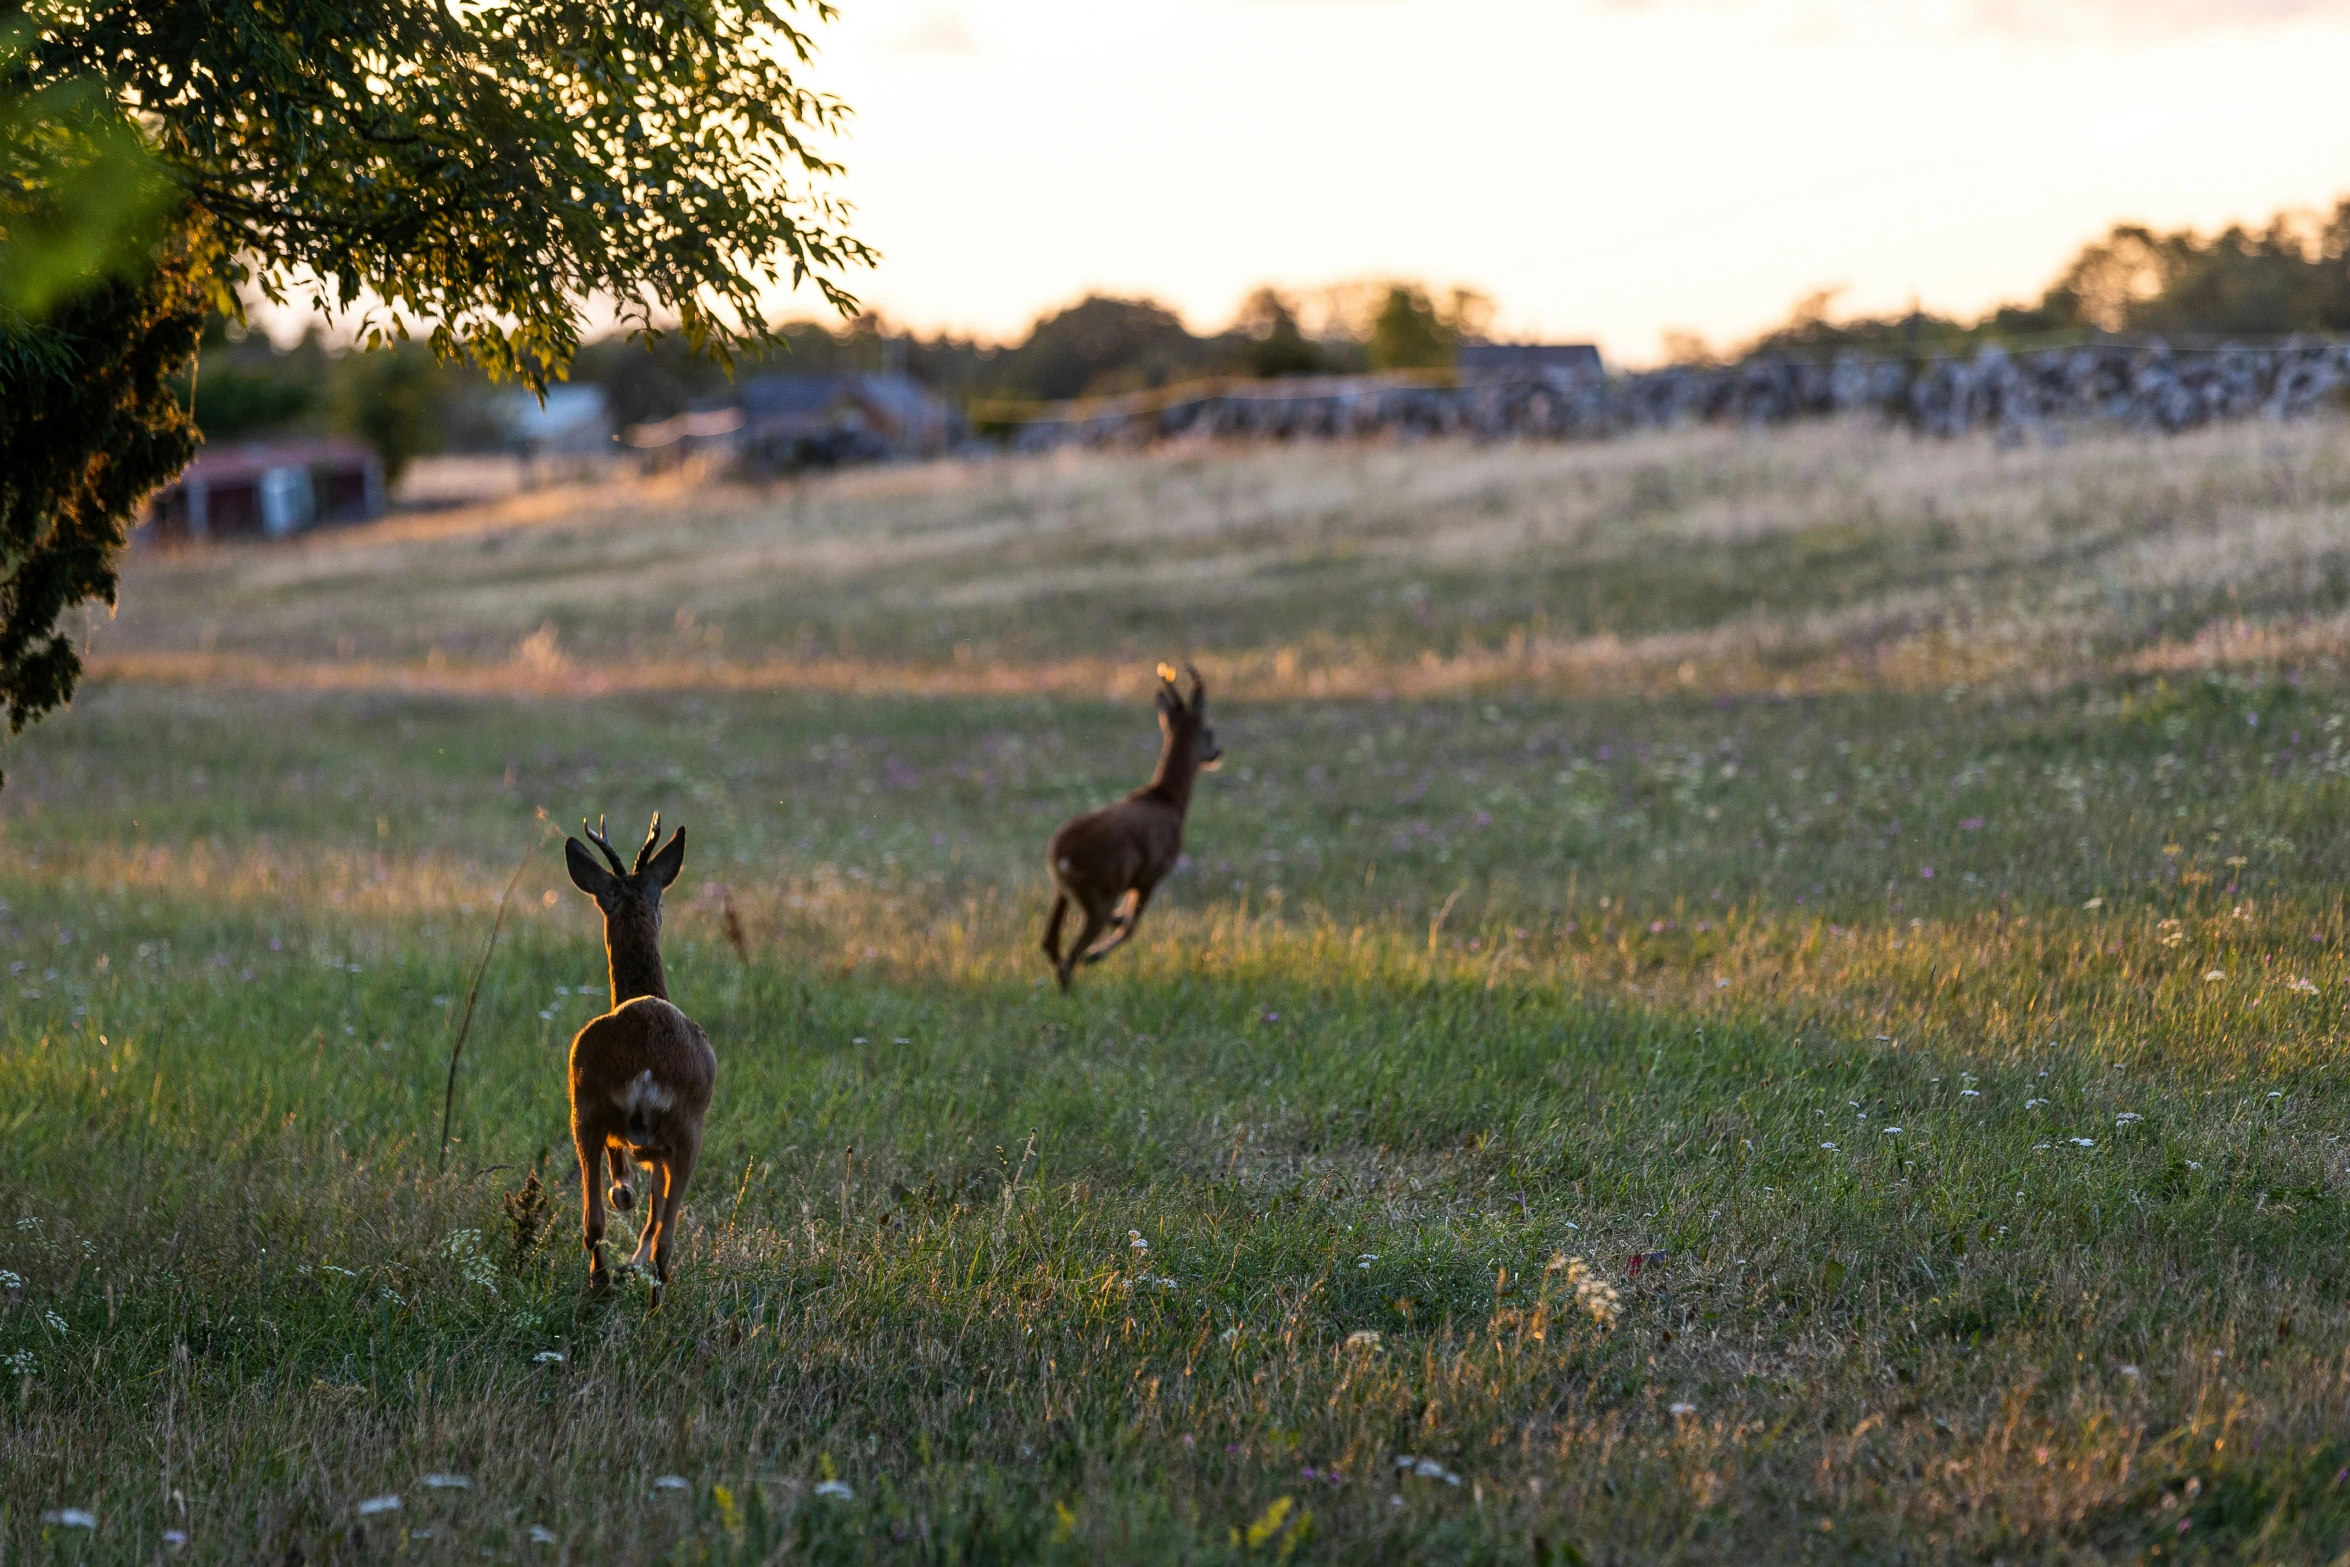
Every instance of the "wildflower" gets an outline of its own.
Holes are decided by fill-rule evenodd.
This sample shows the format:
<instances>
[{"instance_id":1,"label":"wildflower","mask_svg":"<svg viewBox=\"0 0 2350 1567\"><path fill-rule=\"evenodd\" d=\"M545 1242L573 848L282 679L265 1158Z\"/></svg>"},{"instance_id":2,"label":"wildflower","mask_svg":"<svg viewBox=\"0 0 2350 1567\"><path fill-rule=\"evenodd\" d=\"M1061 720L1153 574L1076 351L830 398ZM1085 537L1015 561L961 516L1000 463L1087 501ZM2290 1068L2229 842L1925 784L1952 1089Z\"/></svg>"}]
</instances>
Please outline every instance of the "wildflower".
<instances>
[{"instance_id":1,"label":"wildflower","mask_svg":"<svg viewBox=\"0 0 2350 1567\"><path fill-rule=\"evenodd\" d=\"M557 1542L557 1537L554 1532L542 1525L535 1524L529 1527L528 1537L532 1543L550 1545Z\"/></svg>"},{"instance_id":2,"label":"wildflower","mask_svg":"<svg viewBox=\"0 0 2350 1567\"><path fill-rule=\"evenodd\" d=\"M1668 1406L1668 1412L1675 1417L1683 1417L1692 1416L1697 1412L1695 1404L1687 1402L1674 1402Z\"/></svg>"},{"instance_id":3,"label":"wildflower","mask_svg":"<svg viewBox=\"0 0 2350 1567\"><path fill-rule=\"evenodd\" d=\"M656 1478L652 1483L653 1491L682 1491L688 1489L688 1482L680 1475L664 1475Z\"/></svg>"},{"instance_id":4,"label":"wildflower","mask_svg":"<svg viewBox=\"0 0 2350 1567\"><path fill-rule=\"evenodd\" d=\"M15 1290L22 1288L24 1282L21 1276L10 1270L0 1269L0 1288Z\"/></svg>"},{"instance_id":5,"label":"wildflower","mask_svg":"<svg viewBox=\"0 0 2350 1567\"><path fill-rule=\"evenodd\" d=\"M424 1476L424 1483L428 1489L470 1489L471 1482L469 1477L461 1474L433 1473Z\"/></svg>"},{"instance_id":6,"label":"wildflower","mask_svg":"<svg viewBox=\"0 0 2350 1567\"><path fill-rule=\"evenodd\" d=\"M2096 910L2102 908L2105 900L2100 896L2093 897L2085 902L2082 907L2086 910Z\"/></svg>"},{"instance_id":7,"label":"wildflower","mask_svg":"<svg viewBox=\"0 0 2350 1567\"><path fill-rule=\"evenodd\" d=\"M43 1523L71 1528L96 1529L97 1520L94 1514L86 1510L75 1508L65 1508L42 1513Z\"/></svg>"},{"instance_id":8,"label":"wildflower","mask_svg":"<svg viewBox=\"0 0 2350 1567\"><path fill-rule=\"evenodd\" d=\"M177 1529L166 1529L161 1536L163 1543L175 1550L187 1544L189 1538L185 1532Z\"/></svg>"},{"instance_id":9,"label":"wildflower","mask_svg":"<svg viewBox=\"0 0 2350 1567\"><path fill-rule=\"evenodd\" d=\"M549 1349L537 1352L533 1357L534 1363L543 1364L563 1364L567 1358L562 1351Z\"/></svg>"},{"instance_id":10,"label":"wildflower","mask_svg":"<svg viewBox=\"0 0 2350 1567\"><path fill-rule=\"evenodd\" d=\"M2115 1123L2117 1127L2123 1127L2142 1122L2144 1118L2139 1112L2123 1112L2117 1115Z\"/></svg>"},{"instance_id":11,"label":"wildflower","mask_svg":"<svg viewBox=\"0 0 2350 1567\"><path fill-rule=\"evenodd\" d=\"M1382 1336L1377 1330L1361 1329L1350 1333L1344 1341L1344 1348L1348 1350L1375 1351L1382 1346Z\"/></svg>"},{"instance_id":12,"label":"wildflower","mask_svg":"<svg viewBox=\"0 0 2350 1567\"><path fill-rule=\"evenodd\" d=\"M1128 1247L1138 1253L1149 1251L1148 1242L1143 1238L1138 1230L1129 1230Z\"/></svg>"},{"instance_id":13,"label":"wildflower","mask_svg":"<svg viewBox=\"0 0 2350 1567\"><path fill-rule=\"evenodd\" d=\"M365 1499L358 1503L356 1510L359 1516L366 1517L399 1510L402 1505L402 1498L396 1494L386 1494Z\"/></svg>"},{"instance_id":14,"label":"wildflower","mask_svg":"<svg viewBox=\"0 0 2350 1567\"><path fill-rule=\"evenodd\" d=\"M2288 983L2287 989L2294 992L2313 995L2318 993L2318 986L2304 977L2296 977Z\"/></svg>"},{"instance_id":15,"label":"wildflower","mask_svg":"<svg viewBox=\"0 0 2350 1567\"><path fill-rule=\"evenodd\" d=\"M1902 1133L1904 1129L1899 1126L1889 1126L1880 1128L1880 1135L1898 1135Z\"/></svg>"},{"instance_id":16,"label":"wildflower","mask_svg":"<svg viewBox=\"0 0 2350 1567\"><path fill-rule=\"evenodd\" d=\"M1568 1259L1565 1271L1567 1281L1574 1289L1578 1306L1598 1325L1604 1328L1613 1326L1621 1313L1620 1295L1614 1287L1602 1278L1579 1257Z\"/></svg>"},{"instance_id":17,"label":"wildflower","mask_svg":"<svg viewBox=\"0 0 2350 1567\"><path fill-rule=\"evenodd\" d=\"M2282 1091L2269 1091L2265 1097L2275 1099L2283 1097Z\"/></svg>"},{"instance_id":18,"label":"wildflower","mask_svg":"<svg viewBox=\"0 0 2350 1567\"><path fill-rule=\"evenodd\" d=\"M2073 1146L2084 1148L2093 1148L2095 1144L2094 1140L2081 1137L2076 1137L2069 1140Z\"/></svg>"},{"instance_id":19,"label":"wildflower","mask_svg":"<svg viewBox=\"0 0 2350 1567\"><path fill-rule=\"evenodd\" d=\"M1824 1150L1833 1152L1839 1151L1838 1145L1833 1142L1822 1142L1819 1146Z\"/></svg>"},{"instance_id":20,"label":"wildflower","mask_svg":"<svg viewBox=\"0 0 2350 1567\"><path fill-rule=\"evenodd\" d=\"M28 1350L18 1350L7 1356L0 1364L6 1365L19 1379L33 1376L37 1369L37 1358Z\"/></svg>"},{"instance_id":21,"label":"wildflower","mask_svg":"<svg viewBox=\"0 0 2350 1567\"><path fill-rule=\"evenodd\" d=\"M2223 971L2215 969L2204 972L2203 979L2206 983L2224 982L2227 976Z\"/></svg>"},{"instance_id":22,"label":"wildflower","mask_svg":"<svg viewBox=\"0 0 2350 1567\"><path fill-rule=\"evenodd\" d=\"M836 1479L830 1479L819 1482L813 1489L816 1496L845 1501L853 1500L853 1490L847 1483Z\"/></svg>"},{"instance_id":23,"label":"wildflower","mask_svg":"<svg viewBox=\"0 0 2350 1567\"><path fill-rule=\"evenodd\" d=\"M1981 1097L1980 1091L1972 1088L1967 1088L1960 1091L1960 1097Z\"/></svg>"},{"instance_id":24,"label":"wildflower","mask_svg":"<svg viewBox=\"0 0 2350 1567\"><path fill-rule=\"evenodd\" d=\"M1359 1270L1368 1271L1372 1263L1377 1260L1378 1254L1365 1253L1358 1256L1356 1263Z\"/></svg>"},{"instance_id":25,"label":"wildflower","mask_svg":"<svg viewBox=\"0 0 2350 1567\"><path fill-rule=\"evenodd\" d=\"M1394 1462L1396 1470L1421 1478L1441 1480L1450 1485L1457 1487L1461 1483L1459 1475L1431 1459L1406 1454L1397 1456Z\"/></svg>"},{"instance_id":26,"label":"wildflower","mask_svg":"<svg viewBox=\"0 0 2350 1567\"><path fill-rule=\"evenodd\" d=\"M2024 1107L2027 1111L2047 1105L2050 1101L2046 1098L2034 1097L2026 1099Z\"/></svg>"},{"instance_id":27,"label":"wildflower","mask_svg":"<svg viewBox=\"0 0 2350 1567\"><path fill-rule=\"evenodd\" d=\"M1237 1344L1243 1334L1243 1328L1237 1324L1226 1329L1220 1336L1220 1341L1228 1345Z\"/></svg>"},{"instance_id":28,"label":"wildflower","mask_svg":"<svg viewBox=\"0 0 2350 1567\"><path fill-rule=\"evenodd\" d=\"M2133 1381L2139 1380L2141 1376L2140 1369L2134 1365L2125 1365L2119 1368L2121 1375Z\"/></svg>"}]
</instances>

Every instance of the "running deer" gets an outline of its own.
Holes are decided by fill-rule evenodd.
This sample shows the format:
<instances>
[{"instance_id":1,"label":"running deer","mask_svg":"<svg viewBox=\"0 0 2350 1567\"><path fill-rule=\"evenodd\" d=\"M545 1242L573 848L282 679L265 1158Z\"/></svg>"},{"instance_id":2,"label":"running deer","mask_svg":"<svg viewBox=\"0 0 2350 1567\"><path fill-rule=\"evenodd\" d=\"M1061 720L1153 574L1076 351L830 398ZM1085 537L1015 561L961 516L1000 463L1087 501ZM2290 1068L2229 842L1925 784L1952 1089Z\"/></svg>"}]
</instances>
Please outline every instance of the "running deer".
<instances>
[{"instance_id":1,"label":"running deer","mask_svg":"<svg viewBox=\"0 0 2350 1567\"><path fill-rule=\"evenodd\" d=\"M1151 782L1116 803L1069 820L1051 838L1046 862L1056 891L1041 946L1065 992L1077 965L1097 962L1130 939L1156 885L1173 869L1181 853L1183 826L1197 772L1216 768L1222 755L1204 714L1204 684L1196 669L1186 665L1192 686L1188 700L1177 690L1174 668L1160 664L1157 703L1164 744ZM1083 916L1081 930L1064 955L1060 942L1065 914L1073 902ZM1093 944L1105 929L1112 937L1096 949Z\"/></svg>"},{"instance_id":2,"label":"running deer","mask_svg":"<svg viewBox=\"0 0 2350 1567\"><path fill-rule=\"evenodd\" d=\"M655 1177L647 1194L649 1206L630 1267L653 1273L656 1300L670 1273L679 1206L701 1147L704 1116L712 1097L717 1061L705 1032L669 1001L658 945L662 895L683 869L685 845L682 827L656 852L660 822L657 812L632 867L625 865L599 828L582 830L609 863L609 871L577 840L566 838L567 869L575 886L595 900L604 917L612 1009L587 1023L572 1042L569 1066L572 1124L582 1181L584 1239L592 1284L605 1284L603 1163L608 1152L612 1164L611 1205L624 1212L634 1207L631 1159Z\"/></svg>"}]
</instances>

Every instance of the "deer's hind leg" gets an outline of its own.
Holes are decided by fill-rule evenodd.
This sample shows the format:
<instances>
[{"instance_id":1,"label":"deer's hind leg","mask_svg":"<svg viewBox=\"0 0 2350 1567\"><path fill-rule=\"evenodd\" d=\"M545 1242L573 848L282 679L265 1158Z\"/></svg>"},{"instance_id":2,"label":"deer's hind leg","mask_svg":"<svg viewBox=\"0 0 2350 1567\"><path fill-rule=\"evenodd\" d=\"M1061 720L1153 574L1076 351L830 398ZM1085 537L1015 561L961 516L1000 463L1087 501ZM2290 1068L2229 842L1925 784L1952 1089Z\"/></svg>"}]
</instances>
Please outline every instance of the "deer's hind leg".
<instances>
[{"instance_id":1,"label":"deer's hind leg","mask_svg":"<svg viewBox=\"0 0 2350 1567\"><path fill-rule=\"evenodd\" d=\"M589 1258L591 1284L600 1287L607 1283L608 1275L601 1247L606 1225L602 1176L606 1137L600 1128L591 1128L574 1119L574 1140L580 1167L583 1213L583 1243Z\"/></svg>"},{"instance_id":2,"label":"deer's hind leg","mask_svg":"<svg viewBox=\"0 0 2350 1567\"><path fill-rule=\"evenodd\" d=\"M1065 992L1069 987L1071 974L1109 923L1108 906L1098 907L1090 902L1083 904L1083 921L1077 937L1056 965L1060 985Z\"/></svg>"},{"instance_id":3,"label":"deer's hind leg","mask_svg":"<svg viewBox=\"0 0 2350 1567\"><path fill-rule=\"evenodd\" d=\"M698 1156L698 1139L683 1139L667 1153L659 1168L660 1180L653 1197L652 1211L648 1213L649 1251L653 1274L658 1284L665 1284L670 1277L679 1211ZM657 1229L652 1221L658 1219Z\"/></svg>"},{"instance_id":4,"label":"deer's hind leg","mask_svg":"<svg viewBox=\"0 0 2350 1567\"><path fill-rule=\"evenodd\" d=\"M1044 932L1042 950L1057 972L1062 968L1060 941L1064 920L1070 901L1066 892L1057 886Z\"/></svg>"}]
</instances>

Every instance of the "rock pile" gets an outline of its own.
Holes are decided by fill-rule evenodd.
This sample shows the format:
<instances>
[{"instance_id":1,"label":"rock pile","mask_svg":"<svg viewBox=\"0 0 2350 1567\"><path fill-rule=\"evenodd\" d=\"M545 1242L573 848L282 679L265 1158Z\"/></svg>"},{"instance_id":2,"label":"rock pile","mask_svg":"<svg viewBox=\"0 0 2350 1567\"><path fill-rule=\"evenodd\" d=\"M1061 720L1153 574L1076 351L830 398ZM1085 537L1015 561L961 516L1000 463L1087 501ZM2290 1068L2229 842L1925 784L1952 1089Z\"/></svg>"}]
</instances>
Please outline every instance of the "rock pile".
<instances>
[{"instance_id":1,"label":"rock pile","mask_svg":"<svg viewBox=\"0 0 2350 1567\"><path fill-rule=\"evenodd\" d=\"M1372 437L1572 440L1708 423L1767 426L1838 414L1869 414L1942 437L1987 430L2008 441L2093 422L2166 433L2247 417L2290 418L2350 402L2350 342L2308 338L2271 345L2176 349L2162 342L2102 342L2014 353L1992 345L1967 358L1890 359L1847 354L1816 362L1767 355L1727 367L1675 367L1614 377L1553 371L1462 376L1456 381L1372 376L1219 383L1068 405L1018 428L1011 441L1016 450L1147 445L1167 441Z\"/></svg>"}]
</instances>

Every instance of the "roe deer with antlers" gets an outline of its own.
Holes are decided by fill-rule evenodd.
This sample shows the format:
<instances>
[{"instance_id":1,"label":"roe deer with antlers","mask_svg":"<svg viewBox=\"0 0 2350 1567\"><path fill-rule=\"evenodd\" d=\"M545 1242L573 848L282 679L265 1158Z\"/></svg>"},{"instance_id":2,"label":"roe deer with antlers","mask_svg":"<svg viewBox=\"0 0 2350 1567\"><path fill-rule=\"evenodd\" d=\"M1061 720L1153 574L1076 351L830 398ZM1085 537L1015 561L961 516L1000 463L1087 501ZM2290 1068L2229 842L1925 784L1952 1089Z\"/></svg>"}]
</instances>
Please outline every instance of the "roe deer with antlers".
<instances>
[{"instance_id":1,"label":"roe deer with antlers","mask_svg":"<svg viewBox=\"0 0 2350 1567\"><path fill-rule=\"evenodd\" d=\"M701 1147L704 1117L712 1097L717 1061L705 1032L669 1001L658 946L662 895L682 871L685 846L682 827L656 852L660 821L657 813L632 866L625 866L600 828L582 830L611 866L607 871L578 840L566 838L566 861L573 884L595 900L603 914L612 998L611 1010L585 1024L572 1043L569 1066L572 1123L582 1182L584 1239L593 1284L605 1284L603 1162L611 1158L611 1205L625 1212L633 1206L631 1159L653 1175L646 1214L631 1267L653 1273L656 1299L671 1270L678 1209Z\"/></svg>"},{"instance_id":2,"label":"roe deer with antlers","mask_svg":"<svg viewBox=\"0 0 2350 1567\"><path fill-rule=\"evenodd\" d=\"M1204 718L1204 683L1195 668L1185 666L1192 683L1188 701L1177 689L1174 669L1161 663L1157 704L1164 743L1152 781L1114 804L1069 820L1051 838L1046 862L1056 890L1041 946L1065 992L1077 965L1097 962L1130 939L1157 883L1174 868L1181 853L1183 828L1196 773L1217 767L1222 752ZM1073 902L1081 914L1081 930L1064 955L1060 943L1065 915ZM1105 929L1114 934L1097 949L1093 944Z\"/></svg>"}]
</instances>

